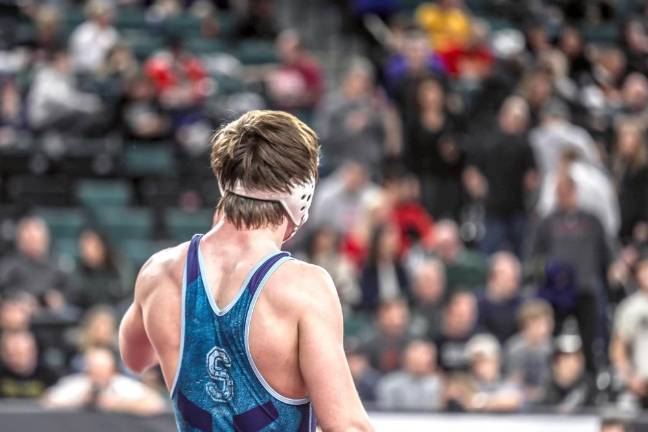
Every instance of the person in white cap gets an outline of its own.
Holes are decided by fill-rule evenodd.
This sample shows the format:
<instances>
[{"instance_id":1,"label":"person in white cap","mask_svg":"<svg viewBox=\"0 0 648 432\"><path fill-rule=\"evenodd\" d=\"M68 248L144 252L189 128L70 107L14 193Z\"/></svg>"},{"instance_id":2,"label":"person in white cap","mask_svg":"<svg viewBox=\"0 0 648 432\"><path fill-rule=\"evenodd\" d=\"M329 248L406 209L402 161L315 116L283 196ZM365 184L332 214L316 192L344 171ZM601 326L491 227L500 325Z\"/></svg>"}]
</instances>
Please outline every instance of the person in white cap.
<instances>
[{"instance_id":1,"label":"person in white cap","mask_svg":"<svg viewBox=\"0 0 648 432\"><path fill-rule=\"evenodd\" d=\"M330 276L321 268L293 258L280 247L306 222L317 176L319 146L316 134L294 116L280 111L251 111L218 130L212 139L211 166L222 195L216 209L213 226L208 233L195 235L191 241L157 253L143 266L136 281L134 301L122 321L120 332L120 349L125 364L138 373L159 363L171 395L179 431L273 431L298 432L315 430L316 419L324 431L368 431L372 430L355 388L343 350L341 306Z\"/></svg>"}]
</instances>

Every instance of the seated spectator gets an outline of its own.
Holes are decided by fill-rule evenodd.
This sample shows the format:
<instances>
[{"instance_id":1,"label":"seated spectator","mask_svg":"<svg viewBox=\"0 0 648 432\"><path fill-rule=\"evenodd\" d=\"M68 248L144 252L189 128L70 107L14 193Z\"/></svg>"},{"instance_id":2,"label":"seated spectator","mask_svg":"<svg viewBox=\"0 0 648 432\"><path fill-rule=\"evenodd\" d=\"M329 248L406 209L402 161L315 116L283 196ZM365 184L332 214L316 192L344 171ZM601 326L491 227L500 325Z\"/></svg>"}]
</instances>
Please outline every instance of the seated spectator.
<instances>
[{"instance_id":1,"label":"seated spectator","mask_svg":"<svg viewBox=\"0 0 648 432\"><path fill-rule=\"evenodd\" d=\"M520 410L524 402L521 393L516 385L502 378L501 369L501 358L500 345L493 336L486 334L473 336L466 346L467 354L471 363L470 379L473 385L473 394L469 399L461 402L465 410L476 412L512 412Z\"/></svg>"},{"instance_id":2,"label":"seated spectator","mask_svg":"<svg viewBox=\"0 0 648 432\"><path fill-rule=\"evenodd\" d=\"M446 296L447 297L462 289L474 290L485 285L488 271L486 258L478 253L470 250L465 247L459 235L459 230L457 224L450 220L442 220L435 224L434 236L435 240L432 250L435 256L442 260L445 266L448 290Z\"/></svg>"},{"instance_id":3,"label":"seated spectator","mask_svg":"<svg viewBox=\"0 0 648 432\"><path fill-rule=\"evenodd\" d=\"M292 30L284 30L277 38L276 47L280 63L275 70L271 71L267 76L268 95L271 104L274 108L311 116L317 105L324 89L323 74L320 66L304 47L298 34Z\"/></svg>"},{"instance_id":4,"label":"seated spectator","mask_svg":"<svg viewBox=\"0 0 648 432\"><path fill-rule=\"evenodd\" d=\"M159 413L164 409L165 402L162 397L151 389L133 379L117 373L114 355L110 350L103 348L92 348L85 355L85 372L61 378L58 383L48 390L42 399L42 404L49 409L80 409L97 410L111 412L121 412L140 415L149 415Z\"/></svg>"},{"instance_id":5,"label":"seated spectator","mask_svg":"<svg viewBox=\"0 0 648 432\"><path fill-rule=\"evenodd\" d=\"M494 62L494 58L488 43L490 35L486 24L474 21L471 25L470 37L465 41L459 41L448 44L440 50L437 50L447 69L449 75L460 82L471 83L477 81L482 81L487 77Z\"/></svg>"},{"instance_id":6,"label":"seated spectator","mask_svg":"<svg viewBox=\"0 0 648 432\"><path fill-rule=\"evenodd\" d=\"M626 22L623 28L622 40L621 44L624 50L627 60L627 65L630 72L636 72L644 74L648 71L647 67L648 53L648 36L646 32L645 22L638 16L632 16Z\"/></svg>"},{"instance_id":7,"label":"seated spectator","mask_svg":"<svg viewBox=\"0 0 648 432\"><path fill-rule=\"evenodd\" d=\"M97 71L102 64L103 60L110 49L117 43L119 36L117 31L112 25L115 12L111 2L107 0L92 0L87 3L86 11L88 16L87 20L74 30L69 39L71 56L73 65L76 70L86 72L92 72Z\"/></svg>"},{"instance_id":8,"label":"seated spectator","mask_svg":"<svg viewBox=\"0 0 648 432\"><path fill-rule=\"evenodd\" d=\"M441 0L435 3L429 2L422 3L417 9L415 13L415 21L428 33L432 46L437 50L442 50L451 46L462 46L469 40L471 33L471 23L469 15L464 10L463 0Z\"/></svg>"},{"instance_id":9,"label":"seated spectator","mask_svg":"<svg viewBox=\"0 0 648 432\"><path fill-rule=\"evenodd\" d=\"M360 282L361 295L360 308L369 311L375 311L381 302L401 297L409 298L410 292L409 276L399 257L399 233L396 226L389 224L375 228L372 237L368 259L360 275Z\"/></svg>"},{"instance_id":10,"label":"seated spectator","mask_svg":"<svg viewBox=\"0 0 648 432\"><path fill-rule=\"evenodd\" d=\"M322 267L328 271L332 278L338 293L341 302L346 312L353 306L357 305L360 300L360 292L357 280L356 272L352 265L346 257L340 253L340 236L333 228L327 225L322 225L313 232L307 242L305 250L305 257L308 262Z\"/></svg>"},{"instance_id":11,"label":"seated spectator","mask_svg":"<svg viewBox=\"0 0 648 432\"><path fill-rule=\"evenodd\" d=\"M499 252L492 256L490 262L490 272L485 291L478 295L478 324L479 330L494 335L502 345L507 339L517 332L518 326L516 321L518 309L523 301L519 292L521 272L520 263L515 256L507 252Z\"/></svg>"},{"instance_id":12,"label":"seated spectator","mask_svg":"<svg viewBox=\"0 0 648 432\"><path fill-rule=\"evenodd\" d=\"M117 322L113 311L110 307L99 305L89 310L85 315L81 324L79 337L77 344L77 349L81 354L72 359L72 368L77 371L83 371L84 353L88 352L91 348L99 347L111 350L116 357L118 354L118 337Z\"/></svg>"},{"instance_id":13,"label":"seated spectator","mask_svg":"<svg viewBox=\"0 0 648 432\"><path fill-rule=\"evenodd\" d=\"M616 132L616 138L612 152L610 169L614 178L619 200L621 222L620 235L623 242L627 243L633 240L640 241L648 238L648 144L645 138L645 127L635 122L623 122L618 125Z\"/></svg>"},{"instance_id":14,"label":"seated spectator","mask_svg":"<svg viewBox=\"0 0 648 432\"><path fill-rule=\"evenodd\" d=\"M0 337L0 398L36 398L41 396L49 386L56 382L57 378L56 374L41 361L37 344L33 334L27 330L4 330Z\"/></svg>"},{"instance_id":15,"label":"seated spectator","mask_svg":"<svg viewBox=\"0 0 648 432\"><path fill-rule=\"evenodd\" d=\"M69 282L68 278L51 259L49 255L49 229L41 218L34 216L29 216L20 220L16 233L15 253L4 258L0 262L0 293L5 295L23 291L31 295L42 305L51 309L58 309L64 299L60 296L66 295L69 291Z\"/></svg>"},{"instance_id":16,"label":"seated spectator","mask_svg":"<svg viewBox=\"0 0 648 432\"><path fill-rule=\"evenodd\" d=\"M648 407L648 255L643 255L636 264L636 279L638 287L637 291L621 302L615 313L612 341L610 347L610 357L615 373L621 381L631 401L639 404L644 408Z\"/></svg>"},{"instance_id":17,"label":"seated spectator","mask_svg":"<svg viewBox=\"0 0 648 432\"><path fill-rule=\"evenodd\" d=\"M26 42L31 50L32 63L36 64L46 59L48 52L58 49L63 43L61 24L61 15L59 9L50 5L44 5L39 8L34 20L35 26L35 33L31 39Z\"/></svg>"},{"instance_id":18,"label":"seated spectator","mask_svg":"<svg viewBox=\"0 0 648 432\"><path fill-rule=\"evenodd\" d=\"M374 402L376 399L376 389L381 377L379 372L372 367L366 354L357 349L352 349L347 351L347 360L354 383L360 397L363 402Z\"/></svg>"},{"instance_id":19,"label":"seated spectator","mask_svg":"<svg viewBox=\"0 0 648 432\"><path fill-rule=\"evenodd\" d=\"M477 317L476 303L473 295L466 292L458 292L451 297L443 312L442 317L441 332L435 339L435 343L438 353L438 363L442 370L446 372L460 372L468 370L469 365L469 359L467 356L466 345L475 332L475 328Z\"/></svg>"},{"instance_id":20,"label":"seated spectator","mask_svg":"<svg viewBox=\"0 0 648 432\"><path fill-rule=\"evenodd\" d=\"M49 52L49 59L36 72L27 97L27 119L31 128L40 131L55 130L61 132L83 134L90 133L96 123L102 120L98 117L103 108L101 101L97 95L85 92L80 89L73 74L68 53L60 49ZM48 153L57 155L64 152L65 148L49 148L44 148Z\"/></svg>"},{"instance_id":21,"label":"seated spectator","mask_svg":"<svg viewBox=\"0 0 648 432\"><path fill-rule=\"evenodd\" d=\"M472 191L475 198L485 200L486 214L486 232L480 246L484 253L491 254L500 250L509 250L521 257L527 218L526 205L526 195L533 191L536 185L535 159L527 134L529 112L527 102L517 96L511 96L505 101L500 109L496 129L485 137L480 137L480 142L475 144L476 149L473 155L473 164L471 168L476 170L480 181L484 183L477 191ZM479 191L484 191L486 196L478 196Z\"/></svg>"},{"instance_id":22,"label":"seated spectator","mask_svg":"<svg viewBox=\"0 0 648 432\"><path fill-rule=\"evenodd\" d=\"M18 292L7 296L0 301L0 331L22 331L29 330L31 323L31 318L36 306L32 297L23 292Z\"/></svg>"},{"instance_id":23,"label":"seated spectator","mask_svg":"<svg viewBox=\"0 0 648 432\"><path fill-rule=\"evenodd\" d=\"M401 365L401 356L404 349L410 341L412 337L409 327L410 323L409 309L406 302L401 299L392 299L381 304L377 312L377 317L374 326L369 331L361 345L362 351L367 354L370 364L381 373L387 373L398 369Z\"/></svg>"},{"instance_id":24,"label":"seated spectator","mask_svg":"<svg viewBox=\"0 0 648 432\"><path fill-rule=\"evenodd\" d=\"M550 362L553 346L552 342L553 320L553 312L550 305L542 300L531 300L521 306L518 316L521 331L510 339L506 344L505 357L504 363L507 375L511 380L519 385L524 391L525 400L529 402L536 402L544 398L544 391L550 380L551 376Z\"/></svg>"},{"instance_id":25,"label":"seated spectator","mask_svg":"<svg viewBox=\"0 0 648 432\"><path fill-rule=\"evenodd\" d=\"M558 209L542 220L535 235L535 240L532 250L532 257L538 262L543 263L548 273L539 295L551 302L556 314L556 332L560 331L565 320L571 316L575 316L583 343L588 372L595 373L603 355L596 347L601 347L601 320L606 319L602 312L601 298L605 285L608 268L611 262L611 255L603 227L597 218L590 213L581 209L577 204L575 182L567 172L559 175L556 190ZM551 277L557 270L564 276ZM567 279L564 275L571 275Z\"/></svg>"},{"instance_id":26,"label":"seated spectator","mask_svg":"<svg viewBox=\"0 0 648 432\"><path fill-rule=\"evenodd\" d=\"M595 395L595 387L585 369L585 365L580 337L572 335L564 335L557 338L551 363L552 373L552 379L542 400L543 405L552 406L560 413L572 413L584 407L592 405Z\"/></svg>"},{"instance_id":27,"label":"seated spectator","mask_svg":"<svg viewBox=\"0 0 648 432\"><path fill-rule=\"evenodd\" d=\"M273 41L279 33L279 28L275 14L277 5L275 0L253 0L248 2L248 6L244 12L239 16L234 28L233 35L234 39L238 40L243 39L263 39Z\"/></svg>"},{"instance_id":28,"label":"seated spectator","mask_svg":"<svg viewBox=\"0 0 648 432\"><path fill-rule=\"evenodd\" d=\"M118 267L118 262L105 237L93 229L86 229L81 234L79 241L80 256L76 271L77 279L76 293L74 302L83 309L87 309L98 304L115 304L124 299L126 291L124 289L121 276Z\"/></svg>"},{"instance_id":29,"label":"seated spectator","mask_svg":"<svg viewBox=\"0 0 648 432\"><path fill-rule=\"evenodd\" d=\"M619 418L602 418L600 432L630 432L630 430L626 423L628 423L624 420Z\"/></svg>"},{"instance_id":30,"label":"seated spectator","mask_svg":"<svg viewBox=\"0 0 648 432\"><path fill-rule=\"evenodd\" d=\"M412 289L413 293L412 312L412 324L414 332L418 335L432 338L436 338L441 331L442 318L443 312L443 303L445 291L445 270L442 263L438 260L434 259L428 259L420 263L413 269L413 276Z\"/></svg>"},{"instance_id":31,"label":"seated spectator","mask_svg":"<svg viewBox=\"0 0 648 432\"><path fill-rule=\"evenodd\" d=\"M415 340L410 343L404 351L401 370L391 372L382 378L377 389L377 402L381 408L401 410L439 410L442 406L443 382L436 369L436 350L433 344L420 340Z\"/></svg>"},{"instance_id":32,"label":"seated spectator","mask_svg":"<svg viewBox=\"0 0 648 432\"><path fill-rule=\"evenodd\" d=\"M352 60L340 86L334 93L325 99L318 109L316 120L316 127L328 167L335 170L347 160L353 160L364 165L374 178L378 175L380 167L386 153L385 145L386 137L384 112L386 108L376 95L376 91L374 83L374 72L371 64L365 59Z\"/></svg>"},{"instance_id":33,"label":"seated spectator","mask_svg":"<svg viewBox=\"0 0 648 432\"><path fill-rule=\"evenodd\" d=\"M123 108L123 119L125 130L125 135L130 138L136 139L141 141L158 140L171 137L171 123L169 118L163 111L158 101L155 96L155 89L152 81L147 75L141 75L132 79L127 86L125 98L125 105Z\"/></svg>"}]
</instances>

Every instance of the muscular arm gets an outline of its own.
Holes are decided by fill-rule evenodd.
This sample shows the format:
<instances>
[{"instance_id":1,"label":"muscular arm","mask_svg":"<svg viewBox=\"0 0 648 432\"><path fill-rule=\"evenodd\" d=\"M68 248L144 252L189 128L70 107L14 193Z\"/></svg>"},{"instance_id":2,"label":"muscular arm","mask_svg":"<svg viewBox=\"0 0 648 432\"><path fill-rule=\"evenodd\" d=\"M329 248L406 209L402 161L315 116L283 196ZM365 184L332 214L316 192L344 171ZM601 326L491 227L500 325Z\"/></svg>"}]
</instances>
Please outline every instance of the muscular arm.
<instances>
[{"instance_id":1,"label":"muscular arm","mask_svg":"<svg viewBox=\"0 0 648 432\"><path fill-rule=\"evenodd\" d=\"M321 427L324 432L357 432L372 431L369 420L356 391L346 359L343 346L343 331L341 306L333 283L329 275L319 268L312 267L306 294L307 304L298 324L299 340L299 358L300 368L305 381Z\"/></svg>"},{"instance_id":2,"label":"muscular arm","mask_svg":"<svg viewBox=\"0 0 648 432\"><path fill-rule=\"evenodd\" d=\"M153 366L158 362L157 356L146 332L144 324L142 301L144 296L147 291L154 270L152 265L153 257L142 267L136 281L134 292L134 300L124 316L121 323L119 331L119 344L121 356L124 363L128 368L137 373L140 373Z\"/></svg>"}]
</instances>

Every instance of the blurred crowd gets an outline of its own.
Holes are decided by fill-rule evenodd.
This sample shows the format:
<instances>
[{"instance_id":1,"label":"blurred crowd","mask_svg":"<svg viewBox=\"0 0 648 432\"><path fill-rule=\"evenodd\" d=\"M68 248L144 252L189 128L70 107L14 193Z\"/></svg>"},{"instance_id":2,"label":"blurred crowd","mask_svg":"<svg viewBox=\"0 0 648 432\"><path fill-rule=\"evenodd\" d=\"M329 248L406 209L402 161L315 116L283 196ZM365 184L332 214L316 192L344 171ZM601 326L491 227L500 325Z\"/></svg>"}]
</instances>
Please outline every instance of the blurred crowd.
<instances>
[{"instance_id":1,"label":"blurred crowd","mask_svg":"<svg viewBox=\"0 0 648 432\"><path fill-rule=\"evenodd\" d=\"M309 222L287 246L297 256L324 267L333 277L344 310L347 359L360 394L366 403L383 409L476 412L558 411L566 413L607 406L634 413L648 407L648 8L641 2L595 0L480 1L342 0L333 2L341 21L340 39L358 51L343 60L342 77L326 76L324 60L317 60L296 31L278 26L275 1L85 1L83 20L66 35L63 23L72 1L39 2L1 2L0 19L13 29L0 54L0 159L23 152L32 155L26 169L47 182L69 156L100 152L115 164L133 141L146 146L165 146L179 162L206 164L209 133L225 120L251 108L273 108L291 111L316 128L322 144L321 175ZM38 214L39 202L26 204L8 189L2 199L20 210L3 216L2 237L10 245L0 252L0 398L36 398L49 407L77 407L147 413L164 409L164 387L158 370L136 380L120 367L116 350L116 326L130 296L135 265L120 253L120 244L91 222L74 239L77 252L72 263L55 256L48 225ZM149 53L133 42L132 30L117 27L125 11L137 11L161 43ZM210 195L197 190L172 195L172 207L214 207ZM138 189L143 180L94 159L92 177L124 178ZM245 41L271 48L270 56L250 62ZM193 42L176 25L188 16L196 25ZM186 184L173 173L156 173L155 181ZM146 187L136 197L138 206L148 205ZM198 42L228 49L204 51ZM166 240L164 228L153 234Z\"/></svg>"}]
</instances>

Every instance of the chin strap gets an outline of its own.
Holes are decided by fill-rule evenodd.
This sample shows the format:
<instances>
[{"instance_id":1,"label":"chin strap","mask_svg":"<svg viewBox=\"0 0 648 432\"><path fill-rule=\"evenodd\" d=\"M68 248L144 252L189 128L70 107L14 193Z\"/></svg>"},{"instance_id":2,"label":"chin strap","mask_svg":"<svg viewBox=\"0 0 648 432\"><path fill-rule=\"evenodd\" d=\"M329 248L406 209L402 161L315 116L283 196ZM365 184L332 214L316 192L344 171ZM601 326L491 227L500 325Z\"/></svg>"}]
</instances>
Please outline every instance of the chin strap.
<instances>
[{"instance_id":1,"label":"chin strap","mask_svg":"<svg viewBox=\"0 0 648 432\"><path fill-rule=\"evenodd\" d=\"M293 185L289 193L270 191L265 190L247 189L242 185L240 180L236 181L232 188L225 189L219 181L219 187L222 196L226 191L245 198L276 202L281 204L293 225L293 230L284 237L284 242L293 237L299 228L308 220L309 214L309 209L312 202L315 185L314 179L312 179L304 183Z\"/></svg>"}]
</instances>

